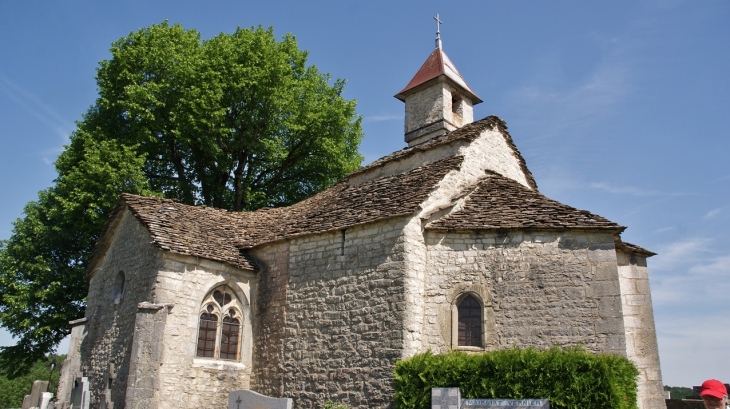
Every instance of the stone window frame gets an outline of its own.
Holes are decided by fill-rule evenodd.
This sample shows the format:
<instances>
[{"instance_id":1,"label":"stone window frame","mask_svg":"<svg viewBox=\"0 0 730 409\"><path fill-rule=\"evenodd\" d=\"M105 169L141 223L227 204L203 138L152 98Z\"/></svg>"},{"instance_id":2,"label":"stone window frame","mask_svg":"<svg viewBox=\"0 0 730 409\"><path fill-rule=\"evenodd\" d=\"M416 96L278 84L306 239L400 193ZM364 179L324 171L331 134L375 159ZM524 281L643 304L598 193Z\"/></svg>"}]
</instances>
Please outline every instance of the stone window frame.
<instances>
[{"instance_id":1,"label":"stone window frame","mask_svg":"<svg viewBox=\"0 0 730 409\"><path fill-rule=\"evenodd\" d=\"M242 357L244 318L242 305L235 291L227 284L218 285L209 291L201 303L197 316L197 322L195 355L195 359L219 360L233 362L240 362ZM201 317L205 313L217 316L216 327L216 332L213 357L198 356L198 346L200 331ZM229 316L230 309L234 311L234 318L238 320L239 325L235 359L225 358L220 358L220 354L222 339L222 331L225 318ZM231 295L231 301L221 306L214 297L216 290ZM213 312L208 312L208 306L212 306Z\"/></svg>"},{"instance_id":2,"label":"stone window frame","mask_svg":"<svg viewBox=\"0 0 730 409\"><path fill-rule=\"evenodd\" d=\"M454 299L451 305L451 348L456 350L471 351L482 351L486 350L487 332L487 323L485 309L485 303L481 295L475 291L464 291L459 294ZM462 346L458 344L459 332L459 321L458 308L462 301L463 301L470 296L473 297L479 303L481 315L481 346Z\"/></svg>"}]
</instances>

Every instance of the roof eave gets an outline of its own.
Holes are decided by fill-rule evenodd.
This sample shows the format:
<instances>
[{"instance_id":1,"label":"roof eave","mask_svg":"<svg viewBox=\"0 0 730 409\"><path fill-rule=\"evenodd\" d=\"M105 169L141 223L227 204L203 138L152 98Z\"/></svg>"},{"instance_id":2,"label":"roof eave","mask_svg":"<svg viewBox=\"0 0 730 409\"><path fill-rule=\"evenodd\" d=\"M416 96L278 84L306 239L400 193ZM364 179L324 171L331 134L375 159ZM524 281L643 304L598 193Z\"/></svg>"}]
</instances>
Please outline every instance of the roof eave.
<instances>
[{"instance_id":1,"label":"roof eave","mask_svg":"<svg viewBox=\"0 0 730 409\"><path fill-rule=\"evenodd\" d=\"M569 227L553 226L540 227L536 226L485 226L475 227L453 228L447 227L426 225L425 230L436 231L458 232L473 231L505 231L510 230L533 231L598 231L618 233L622 232L627 228L624 226L608 226L604 227L596 226L573 226Z\"/></svg>"},{"instance_id":2,"label":"roof eave","mask_svg":"<svg viewBox=\"0 0 730 409\"><path fill-rule=\"evenodd\" d=\"M469 88L465 88L456 81L444 73L414 85L409 85L394 96L395 98L405 102L407 96L429 87L439 82L448 82L453 87L457 89L468 97L472 101L472 105L476 105L484 101Z\"/></svg>"}]
</instances>

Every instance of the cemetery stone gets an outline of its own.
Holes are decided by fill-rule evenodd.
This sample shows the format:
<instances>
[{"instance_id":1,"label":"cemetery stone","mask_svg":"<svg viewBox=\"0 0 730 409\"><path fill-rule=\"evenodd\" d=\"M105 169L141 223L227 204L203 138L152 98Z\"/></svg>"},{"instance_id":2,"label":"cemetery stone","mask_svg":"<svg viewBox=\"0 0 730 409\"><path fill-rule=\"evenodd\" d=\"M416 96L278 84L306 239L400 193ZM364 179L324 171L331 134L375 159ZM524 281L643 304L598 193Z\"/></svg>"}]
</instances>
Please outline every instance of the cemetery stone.
<instances>
[{"instance_id":1,"label":"cemetery stone","mask_svg":"<svg viewBox=\"0 0 730 409\"><path fill-rule=\"evenodd\" d=\"M50 403L53 396L53 394L49 392L42 392L38 404L39 409L48 409Z\"/></svg>"},{"instance_id":2,"label":"cemetery stone","mask_svg":"<svg viewBox=\"0 0 730 409\"><path fill-rule=\"evenodd\" d=\"M432 402L432 409L526 409L550 409L549 400L543 399L461 399L459 388L432 388L431 400Z\"/></svg>"},{"instance_id":3,"label":"cemetery stone","mask_svg":"<svg viewBox=\"0 0 730 409\"><path fill-rule=\"evenodd\" d=\"M75 380L71 395L71 409L89 409L89 382L87 377L79 377Z\"/></svg>"},{"instance_id":4,"label":"cemetery stone","mask_svg":"<svg viewBox=\"0 0 730 409\"><path fill-rule=\"evenodd\" d=\"M229 393L228 409L292 409L292 398L276 398L270 397L248 390L240 390Z\"/></svg>"},{"instance_id":5,"label":"cemetery stone","mask_svg":"<svg viewBox=\"0 0 730 409\"><path fill-rule=\"evenodd\" d=\"M461 401L460 392L460 388L432 388L432 409L459 409Z\"/></svg>"}]
</instances>

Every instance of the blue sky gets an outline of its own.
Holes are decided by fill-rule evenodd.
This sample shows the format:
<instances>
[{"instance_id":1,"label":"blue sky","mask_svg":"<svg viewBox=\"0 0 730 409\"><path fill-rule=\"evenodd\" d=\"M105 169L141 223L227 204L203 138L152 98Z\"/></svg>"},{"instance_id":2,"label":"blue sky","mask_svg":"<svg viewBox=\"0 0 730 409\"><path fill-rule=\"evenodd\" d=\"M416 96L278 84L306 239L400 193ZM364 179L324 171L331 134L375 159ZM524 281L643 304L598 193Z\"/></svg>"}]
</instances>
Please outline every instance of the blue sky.
<instances>
[{"instance_id":1,"label":"blue sky","mask_svg":"<svg viewBox=\"0 0 730 409\"><path fill-rule=\"evenodd\" d=\"M494 114L506 120L515 142L524 155L542 193L567 204L589 210L628 227L623 239L660 253L648 261L664 384L693 386L712 376L730 383L730 349L726 346L730 333L730 181L728 122L730 113L730 2L657 0L600 2L454 1L330 1L286 2L216 1L57 1L49 2L0 0L0 240L10 237L13 221L22 215L22 208L55 178L54 161L81 116L96 99L95 70L100 60L109 58L109 44L128 33L164 20L199 30L204 38L254 25L273 26L278 36L291 31L320 70L348 80L345 97L357 100L366 136L360 149L368 162L403 147L403 104L392 96L406 85L434 47L435 13L441 14L444 49L483 103L475 107L475 119ZM0 328L0 346L13 343L8 333Z\"/></svg>"}]
</instances>

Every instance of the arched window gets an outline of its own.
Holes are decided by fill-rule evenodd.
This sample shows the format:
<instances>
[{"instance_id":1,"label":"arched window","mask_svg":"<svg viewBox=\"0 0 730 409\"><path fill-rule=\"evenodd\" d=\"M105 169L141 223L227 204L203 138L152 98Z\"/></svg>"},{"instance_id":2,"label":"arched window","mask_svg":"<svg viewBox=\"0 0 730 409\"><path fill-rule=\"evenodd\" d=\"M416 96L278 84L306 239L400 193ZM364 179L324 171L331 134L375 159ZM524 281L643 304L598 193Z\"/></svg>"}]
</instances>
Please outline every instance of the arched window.
<instances>
[{"instance_id":1,"label":"arched window","mask_svg":"<svg viewBox=\"0 0 730 409\"><path fill-rule=\"evenodd\" d=\"M482 307L478 300L472 295L467 295L458 305L458 346L466 346L483 347L482 336Z\"/></svg>"},{"instance_id":2,"label":"arched window","mask_svg":"<svg viewBox=\"0 0 730 409\"><path fill-rule=\"evenodd\" d=\"M240 303L231 289L227 287L219 287L210 293L203 301L199 317L199 326L197 350L196 356L201 357L231 360L240 360L239 354L241 342L241 324L242 312Z\"/></svg>"},{"instance_id":3,"label":"arched window","mask_svg":"<svg viewBox=\"0 0 730 409\"><path fill-rule=\"evenodd\" d=\"M115 277L112 289L112 293L115 306L120 303L123 297L124 292L125 280L125 276L124 272L120 270Z\"/></svg>"}]
</instances>

